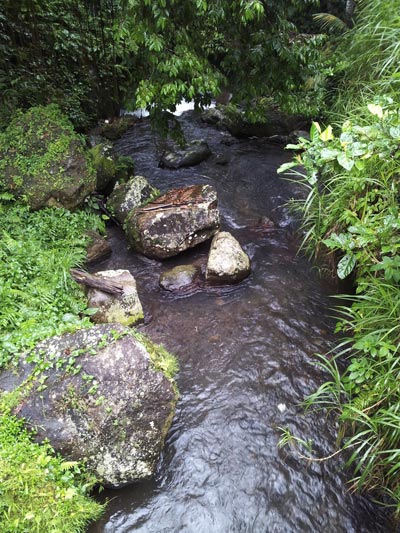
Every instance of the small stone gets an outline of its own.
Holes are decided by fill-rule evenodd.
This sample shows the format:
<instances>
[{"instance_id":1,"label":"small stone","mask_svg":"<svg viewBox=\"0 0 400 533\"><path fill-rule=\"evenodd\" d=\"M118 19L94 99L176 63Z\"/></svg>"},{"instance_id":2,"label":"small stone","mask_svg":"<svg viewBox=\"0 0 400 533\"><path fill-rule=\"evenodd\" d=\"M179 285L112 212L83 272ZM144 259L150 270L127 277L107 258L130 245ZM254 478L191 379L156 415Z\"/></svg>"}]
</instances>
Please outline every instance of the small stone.
<instances>
[{"instance_id":1,"label":"small stone","mask_svg":"<svg viewBox=\"0 0 400 533\"><path fill-rule=\"evenodd\" d=\"M198 273L198 269L192 265L182 265L174 267L174 268L163 273L160 277L159 283L162 288L169 291L175 291L183 288L188 286L192 284L195 278Z\"/></svg>"},{"instance_id":2,"label":"small stone","mask_svg":"<svg viewBox=\"0 0 400 533\"><path fill-rule=\"evenodd\" d=\"M107 271L100 271L93 275L102 278L112 278L113 281L123 286L123 294L109 294L98 289L90 288L87 293L88 299L88 307L95 308L99 310L92 316L92 320L96 323L119 323L126 326L132 326L142 321L144 317L143 310L137 291L135 279L128 270L111 270Z\"/></svg>"}]
</instances>

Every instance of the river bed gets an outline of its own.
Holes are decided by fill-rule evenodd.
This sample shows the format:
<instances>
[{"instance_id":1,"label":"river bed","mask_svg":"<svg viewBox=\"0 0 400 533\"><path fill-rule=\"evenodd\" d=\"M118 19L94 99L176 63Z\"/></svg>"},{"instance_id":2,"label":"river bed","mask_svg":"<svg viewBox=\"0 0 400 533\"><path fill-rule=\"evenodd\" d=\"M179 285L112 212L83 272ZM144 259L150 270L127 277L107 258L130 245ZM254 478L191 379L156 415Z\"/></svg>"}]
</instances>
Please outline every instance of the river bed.
<instances>
[{"instance_id":1,"label":"river bed","mask_svg":"<svg viewBox=\"0 0 400 533\"><path fill-rule=\"evenodd\" d=\"M206 261L208 244L164 262L147 259L130 251L120 228L111 227L108 234L114 254L95 269L126 268L135 276L145 313L145 322L139 329L177 355L180 362L178 381L180 396L174 420L154 480L117 491L105 491L102 497L110 499L105 516L90 529L90 533L124 533L136 531L148 533L257 533L322 532L326 533L393 532L393 526L381 509L362 496L350 494L347 482L352 475L343 468L344 459L338 456L328 462L306 462L291 448L277 448L282 428L288 427L299 437L312 440L315 457L324 457L335 451L336 425L320 414L305 414L300 402L323 382L325 377L315 364L314 352L325 353L331 345L334 321L328 316L333 303L329 296L333 289L321 281L308 261L299 254L294 234L295 222L285 206L287 199L300 194L299 186L276 175L276 168L291 157L289 153L260 139L236 140L227 133L204 124L192 111L179 118L188 139L207 139L213 154L207 161L188 169L170 170L158 168L160 145L145 119L130 129L116 145L117 152L134 157L136 173L144 175L162 191L196 183L208 183L217 188L223 228L235 235L252 259L252 275L235 287L193 288L178 294L164 291L158 285L159 274L175 265ZM273 228L261 217L268 217L276 224Z\"/></svg>"}]
</instances>

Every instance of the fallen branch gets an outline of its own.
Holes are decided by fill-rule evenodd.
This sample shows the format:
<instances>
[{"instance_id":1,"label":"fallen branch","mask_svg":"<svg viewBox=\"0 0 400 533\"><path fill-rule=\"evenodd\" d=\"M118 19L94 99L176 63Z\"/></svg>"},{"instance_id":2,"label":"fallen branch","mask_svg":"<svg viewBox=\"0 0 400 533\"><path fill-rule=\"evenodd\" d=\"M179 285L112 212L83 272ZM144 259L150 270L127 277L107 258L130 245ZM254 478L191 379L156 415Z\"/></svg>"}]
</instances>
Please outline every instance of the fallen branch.
<instances>
[{"instance_id":1,"label":"fallen branch","mask_svg":"<svg viewBox=\"0 0 400 533\"><path fill-rule=\"evenodd\" d=\"M77 282L84 285L91 287L110 294L122 294L124 291L123 286L116 282L111 280L95 276L88 273L84 271L77 269L70 269L70 273L72 278Z\"/></svg>"}]
</instances>

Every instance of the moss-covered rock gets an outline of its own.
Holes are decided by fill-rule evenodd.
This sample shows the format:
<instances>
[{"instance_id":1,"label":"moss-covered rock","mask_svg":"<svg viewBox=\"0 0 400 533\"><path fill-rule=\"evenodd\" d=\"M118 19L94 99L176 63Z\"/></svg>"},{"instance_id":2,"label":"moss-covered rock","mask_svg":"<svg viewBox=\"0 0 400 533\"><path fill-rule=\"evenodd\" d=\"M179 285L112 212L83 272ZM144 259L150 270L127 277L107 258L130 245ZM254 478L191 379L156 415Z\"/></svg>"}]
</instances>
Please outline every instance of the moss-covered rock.
<instances>
[{"instance_id":1,"label":"moss-covered rock","mask_svg":"<svg viewBox=\"0 0 400 533\"><path fill-rule=\"evenodd\" d=\"M107 202L107 207L115 216L118 221L123 224L129 214L133 209L150 202L160 196L160 191L156 188L152 186L144 176L134 176L125 183L119 183L114 190Z\"/></svg>"},{"instance_id":2,"label":"moss-covered rock","mask_svg":"<svg viewBox=\"0 0 400 533\"><path fill-rule=\"evenodd\" d=\"M132 158L115 154L110 143L103 143L95 146L89 150L89 153L96 172L96 191L97 191L103 194L110 194L112 191L117 181L120 183L126 182L134 173L134 162Z\"/></svg>"},{"instance_id":3,"label":"moss-covered rock","mask_svg":"<svg viewBox=\"0 0 400 533\"><path fill-rule=\"evenodd\" d=\"M73 126L56 105L52 104L45 107L40 106L31 108L26 113L18 112L5 131L0 134L0 190L12 193L15 197L23 199L34 209L39 209L45 206L62 206L69 209L77 208L95 188L95 172L86 155L84 139L74 132Z\"/></svg>"},{"instance_id":4,"label":"moss-covered rock","mask_svg":"<svg viewBox=\"0 0 400 533\"><path fill-rule=\"evenodd\" d=\"M113 323L117 322L125 326L132 326L142 321L144 317L142 306L138 294L135 280L131 273L127 270L111 270L98 272L94 275L101 279L110 280L121 285L123 292L120 294L109 294L98 289L93 288L89 288L88 293L88 307L97 309L97 312L92 316L92 320L97 323Z\"/></svg>"},{"instance_id":5,"label":"moss-covered rock","mask_svg":"<svg viewBox=\"0 0 400 533\"><path fill-rule=\"evenodd\" d=\"M29 422L30 427L36 427L38 441L48 440L54 449L71 460L85 461L88 469L96 478L98 482L108 486L115 487L150 477L153 473L167 432L171 423L177 398L176 386L172 377L177 369L175 358L140 335L135 335L119 324L96 326L91 329L48 339L38 345L25 361L22 373L30 375L25 382L25 392L12 411Z\"/></svg>"}]
</instances>

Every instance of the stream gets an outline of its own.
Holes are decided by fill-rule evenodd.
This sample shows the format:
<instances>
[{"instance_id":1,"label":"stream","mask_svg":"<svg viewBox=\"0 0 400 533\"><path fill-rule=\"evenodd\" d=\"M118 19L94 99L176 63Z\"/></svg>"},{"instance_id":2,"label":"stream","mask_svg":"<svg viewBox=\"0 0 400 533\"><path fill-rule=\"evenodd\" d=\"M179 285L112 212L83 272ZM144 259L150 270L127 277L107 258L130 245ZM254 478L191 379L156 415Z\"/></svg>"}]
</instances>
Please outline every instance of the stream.
<instances>
[{"instance_id":1,"label":"stream","mask_svg":"<svg viewBox=\"0 0 400 533\"><path fill-rule=\"evenodd\" d=\"M284 205L288 198L300 195L299 185L276 175L277 166L291 158L289 153L258 138L239 140L202 122L193 111L179 117L187 139L206 139L213 154L208 160L193 168L170 170L158 168L157 142L144 118L116 143L116 152L134 157L136 174L144 175L163 192L170 188L207 182L217 188L223 228L233 234L251 257L253 274L239 285L214 288L192 288L181 293L164 292L158 285L160 273L177 265L205 261L209 244L204 244L195 249L163 262L148 259L129 250L120 227L109 227L109 237L113 252L111 257L96 266L96 270L127 268L136 278L146 320L139 329L177 355L180 362L178 381L180 396L174 418L154 480L115 491L104 491L100 497L109 501L104 517L90 528L90 533L167 532L202 533L393 532L395 528L381 508L366 498L349 492L350 473L343 468L344 460L340 455L326 462L306 462L290 447L280 449L277 445L281 435L280 427L289 428L299 437L312 440L315 457L324 457L334 452L337 427L322 414L305 414L300 402L327 378L315 364L314 352L325 353L333 343L334 320L328 317L333 303L329 296L333 289L319 278L308 261L297 253L298 246L293 235L296 223ZM261 217L268 217L276 224L272 229Z\"/></svg>"}]
</instances>

